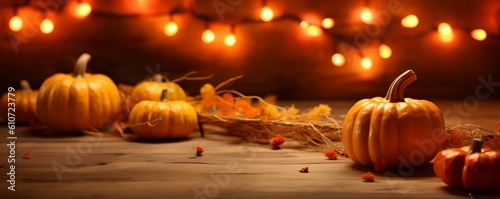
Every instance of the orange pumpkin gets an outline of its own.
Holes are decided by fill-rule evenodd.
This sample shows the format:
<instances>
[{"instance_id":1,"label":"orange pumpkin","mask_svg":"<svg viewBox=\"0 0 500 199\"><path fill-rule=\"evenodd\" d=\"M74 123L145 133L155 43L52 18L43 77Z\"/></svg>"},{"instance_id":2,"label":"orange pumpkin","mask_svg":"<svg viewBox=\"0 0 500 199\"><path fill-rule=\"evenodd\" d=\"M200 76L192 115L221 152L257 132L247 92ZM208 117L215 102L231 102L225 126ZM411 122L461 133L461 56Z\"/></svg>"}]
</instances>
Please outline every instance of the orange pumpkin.
<instances>
[{"instance_id":1,"label":"orange pumpkin","mask_svg":"<svg viewBox=\"0 0 500 199\"><path fill-rule=\"evenodd\" d=\"M430 162L435 156L441 148L444 141L444 137L445 129L443 116L439 108L431 102L424 100L419 100L403 97L403 92L406 86L416 79L416 75L411 69L396 78L391 85L385 98L377 97L358 101L348 112L345 117L342 130L342 141L346 153L355 163L367 166L381 166L376 164L382 164L386 168L405 168L418 166Z\"/></svg>"},{"instance_id":2,"label":"orange pumpkin","mask_svg":"<svg viewBox=\"0 0 500 199\"><path fill-rule=\"evenodd\" d=\"M32 90L27 80L20 80L21 89L11 92L15 95L9 97L15 100L15 112L11 112L15 115L15 124L28 124L31 120L36 119L37 110L36 103L37 98L38 94L38 90ZM7 113L7 109L8 99L9 98L8 93L5 93L1 98L1 106L2 113Z\"/></svg>"},{"instance_id":3,"label":"orange pumpkin","mask_svg":"<svg viewBox=\"0 0 500 199\"><path fill-rule=\"evenodd\" d=\"M483 142L479 139L475 139L471 146L467 146L460 148L454 148L443 150L437 154L433 163L433 168L437 176L446 184L453 188L463 189L474 192L482 192L493 191L500 192L500 152L485 148L481 149L481 147Z\"/></svg>"},{"instance_id":4,"label":"orange pumpkin","mask_svg":"<svg viewBox=\"0 0 500 199\"><path fill-rule=\"evenodd\" d=\"M162 81L163 79L162 75L157 74L151 79L153 80L144 81L136 85L130 94L128 102L129 111L139 102L143 100L157 100L159 99L163 89L168 89L167 98L169 100L181 100L185 101L188 97L182 87L177 84L178 83L168 81L164 82Z\"/></svg>"},{"instance_id":5,"label":"orange pumpkin","mask_svg":"<svg viewBox=\"0 0 500 199\"><path fill-rule=\"evenodd\" d=\"M84 53L78 59L72 74L63 74L61 73L55 74L45 80L40 88L37 104L38 112L38 119L50 129L57 132L74 132L89 129L104 129L118 116L121 100L118 88L110 78L101 74L95 74L85 73L87 65L90 58L89 54Z\"/></svg>"},{"instance_id":6,"label":"orange pumpkin","mask_svg":"<svg viewBox=\"0 0 500 199\"><path fill-rule=\"evenodd\" d=\"M165 89L161 92L160 101L144 100L134 106L129 115L129 124L133 132L138 135L145 138L161 139L162 138L180 138L185 137L196 129L198 120L197 117L197 113L192 105L184 101L167 101L167 90Z\"/></svg>"}]
</instances>

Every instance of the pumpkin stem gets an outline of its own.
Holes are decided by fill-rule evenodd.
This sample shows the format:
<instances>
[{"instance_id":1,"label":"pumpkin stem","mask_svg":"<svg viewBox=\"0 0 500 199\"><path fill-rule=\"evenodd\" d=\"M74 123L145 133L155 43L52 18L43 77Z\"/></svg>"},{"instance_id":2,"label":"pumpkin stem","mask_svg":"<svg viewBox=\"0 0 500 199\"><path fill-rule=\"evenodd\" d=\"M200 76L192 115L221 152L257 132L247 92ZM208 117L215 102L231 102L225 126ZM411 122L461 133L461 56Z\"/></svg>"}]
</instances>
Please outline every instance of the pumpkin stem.
<instances>
[{"instance_id":1,"label":"pumpkin stem","mask_svg":"<svg viewBox=\"0 0 500 199\"><path fill-rule=\"evenodd\" d=\"M155 74L153 77L153 81L159 83L161 83L163 79L162 75L160 74Z\"/></svg>"},{"instance_id":2,"label":"pumpkin stem","mask_svg":"<svg viewBox=\"0 0 500 199\"><path fill-rule=\"evenodd\" d=\"M471 154L476 153L480 153L481 151L481 149L483 142L481 139L476 138L474 139L473 139L472 143L469 149L469 153Z\"/></svg>"},{"instance_id":3,"label":"pumpkin stem","mask_svg":"<svg viewBox=\"0 0 500 199\"><path fill-rule=\"evenodd\" d=\"M26 80L21 80L20 83L21 87L24 92L31 92L32 90L28 81Z\"/></svg>"},{"instance_id":4,"label":"pumpkin stem","mask_svg":"<svg viewBox=\"0 0 500 199\"><path fill-rule=\"evenodd\" d=\"M167 89L163 89L160 97L160 101L165 102L169 101L167 99Z\"/></svg>"},{"instance_id":5,"label":"pumpkin stem","mask_svg":"<svg viewBox=\"0 0 500 199\"><path fill-rule=\"evenodd\" d=\"M411 83L417 79L417 77L415 73L411 70L407 70L396 78L392 83L389 89L385 98L387 100L390 102L405 102L403 94L405 88Z\"/></svg>"},{"instance_id":6,"label":"pumpkin stem","mask_svg":"<svg viewBox=\"0 0 500 199\"><path fill-rule=\"evenodd\" d=\"M89 54L85 53L83 53L78 59L75 65L73 72L73 77L85 77L85 74L88 62L89 61L91 57Z\"/></svg>"}]
</instances>

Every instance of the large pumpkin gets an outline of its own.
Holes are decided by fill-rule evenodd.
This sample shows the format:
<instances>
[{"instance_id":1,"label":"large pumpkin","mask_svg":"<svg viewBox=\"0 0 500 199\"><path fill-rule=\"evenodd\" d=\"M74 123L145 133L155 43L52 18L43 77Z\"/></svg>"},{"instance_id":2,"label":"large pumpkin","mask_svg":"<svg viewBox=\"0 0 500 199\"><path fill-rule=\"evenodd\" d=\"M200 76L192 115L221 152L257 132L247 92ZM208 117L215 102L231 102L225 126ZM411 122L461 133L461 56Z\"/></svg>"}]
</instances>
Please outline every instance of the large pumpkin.
<instances>
[{"instance_id":1,"label":"large pumpkin","mask_svg":"<svg viewBox=\"0 0 500 199\"><path fill-rule=\"evenodd\" d=\"M162 138L180 138L185 137L195 130L197 126L197 113L191 104L184 101L176 100L178 101L167 101L167 92L165 88L161 93L159 100L154 101L150 100L143 100L134 106L129 115L129 124L133 132L138 135L145 138L161 139Z\"/></svg>"},{"instance_id":2,"label":"large pumpkin","mask_svg":"<svg viewBox=\"0 0 500 199\"><path fill-rule=\"evenodd\" d=\"M416 75L411 69L396 78L391 85L385 98L379 97L360 100L350 109L346 115L342 130L342 142L345 148L345 152L355 163L367 166L376 166L381 163L386 168L405 168L418 166L430 162L441 148L444 141L444 137L445 129L443 116L439 108L431 102L424 100L419 100L403 97L403 92L406 86L416 79Z\"/></svg>"},{"instance_id":3,"label":"large pumpkin","mask_svg":"<svg viewBox=\"0 0 500 199\"><path fill-rule=\"evenodd\" d=\"M84 53L78 59L72 74L63 74L61 73L55 74L45 80L41 86L37 102L38 114L38 119L50 129L59 132L72 132L81 131L87 129L102 129L107 127L118 115L121 98L117 87L109 77L101 74L95 74L85 73L87 65L90 58L89 54Z\"/></svg>"},{"instance_id":4,"label":"large pumpkin","mask_svg":"<svg viewBox=\"0 0 500 199\"><path fill-rule=\"evenodd\" d=\"M454 148L443 150L437 154L433 163L433 168L437 176L446 184L453 188L464 189L468 191L479 192L493 191L500 192L500 152L485 148L481 149L482 141L475 138L471 146L467 146L460 148Z\"/></svg>"},{"instance_id":5,"label":"large pumpkin","mask_svg":"<svg viewBox=\"0 0 500 199\"><path fill-rule=\"evenodd\" d=\"M163 83L163 78L161 74L157 74L153 76L152 80L143 81L136 85L129 96L128 105L129 111L139 102L143 100L157 100L159 99L163 89L168 89L167 98L169 100L186 100L187 96L185 92L181 86L174 82L167 81Z\"/></svg>"},{"instance_id":6,"label":"large pumpkin","mask_svg":"<svg viewBox=\"0 0 500 199\"><path fill-rule=\"evenodd\" d=\"M32 90L27 80L21 80L20 82L21 88L13 92L14 96L10 96L6 92L1 98L1 107L2 113L7 113L9 99L8 101L9 97L15 100L15 112L10 112L15 114L15 124L26 124L30 122L30 120L36 119L37 110L36 103L38 94L38 90Z\"/></svg>"}]
</instances>

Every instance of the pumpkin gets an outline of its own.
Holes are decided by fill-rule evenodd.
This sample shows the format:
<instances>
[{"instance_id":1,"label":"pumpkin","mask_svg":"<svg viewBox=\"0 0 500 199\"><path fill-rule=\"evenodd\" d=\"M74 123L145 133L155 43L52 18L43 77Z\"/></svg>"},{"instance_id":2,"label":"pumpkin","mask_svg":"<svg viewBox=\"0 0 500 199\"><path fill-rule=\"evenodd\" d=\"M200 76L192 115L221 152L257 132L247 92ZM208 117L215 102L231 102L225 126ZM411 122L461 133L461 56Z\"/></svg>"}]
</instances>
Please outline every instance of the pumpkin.
<instances>
[{"instance_id":1,"label":"pumpkin","mask_svg":"<svg viewBox=\"0 0 500 199\"><path fill-rule=\"evenodd\" d=\"M155 139L170 138L180 138L185 137L195 130L198 121L197 117L197 113L192 105L184 101L179 100L175 101L167 100L167 90L163 88L159 100L143 100L134 106L129 115L129 123L130 127L134 133L142 137Z\"/></svg>"},{"instance_id":2,"label":"pumpkin","mask_svg":"<svg viewBox=\"0 0 500 199\"><path fill-rule=\"evenodd\" d=\"M482 140L478 139L474 139L471 145L459 148L454 148L443 150L437 154L433 163L433 168L435 173L441 180L452 188L463 189L473 192L480 192L493 191L500 192L500 152L492 150L488 148L482 148Z\"/></svg>"},{"instance_id":3,"label":"pumpkin","mask_svg":"<svg viewBox=\"0 0 500 199\"><path fill-rule=\"evenodd\" d=\"M128 107L130 111L139 101L145 100L157 100L159 99L163 89L168 89L167 98L169 100L181 100L185 101L188 97L182 87L177 84L178 83L168 81L164 82L162 81L163 79L162 75L156 73L151 80L144 81L136 85L130 94L128 102Z\"/></svg>"},{"instance_id":4,"label":"pumpkin","mask_svg":"<svg viewBox=\"0 0 500 199\"><path fill-rule=\"evenodd\" d=\"M91 57L89 54L84 53L78 59L76 63L72 74L57 73L46 79L41 86L37 102L38 115L38 119L50 129L56 132L74 132L89 129L104 129L118 116L121 99L118 88L110 78L102 74L95 74L85 73L87 64Z\"/></svg>"},{"instance_id":5,"label":"pumpkin","mask_svg":"<svg viewBox=\"0 0 500 199\"><path fill-rule=\"evenodd\" d=\"M408 70L396 78L392 83L385 98L381 97L376 97L369 99L363 99L354 104L346 114L342 130L342 141L346 153L355 163L367 166L371 166L389 168L410 168L425 164L431 161L442 147L444 140L445 129L443 116L439 108L431 102L424 100L420 100L408 98L404 98L403 93L406 86L416 80L416 75L412 70Z\"/></svg>"},{"instance_id":6,"label":"pumpkin","mask_svg":"<svg viewBox=\"0 0 500 199\"><path fill-rule=\"evenodd\" d=\"M15 114L15 123L20 124L28 124L31 120L36 119L37 110L36 103L37 98L38 94L38 90L32 90L27 80L20 80L21 89L12 92L13 96L11 94L10 98L13 98L15 103L15 112L11 112ZM7 92L1 98L1 106L2 113L7 113L9 97Z\"/></svg>"}]
</instances>

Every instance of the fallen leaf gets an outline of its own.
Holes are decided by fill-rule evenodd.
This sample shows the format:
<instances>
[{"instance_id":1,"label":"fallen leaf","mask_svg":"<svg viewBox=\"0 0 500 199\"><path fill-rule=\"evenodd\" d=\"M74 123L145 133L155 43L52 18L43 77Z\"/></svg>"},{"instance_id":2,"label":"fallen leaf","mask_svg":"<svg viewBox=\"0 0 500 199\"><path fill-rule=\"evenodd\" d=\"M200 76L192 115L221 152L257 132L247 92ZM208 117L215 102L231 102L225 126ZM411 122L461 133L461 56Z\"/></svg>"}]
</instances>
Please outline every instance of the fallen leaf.
<instances>
[{"instance_id":1,"label":"fallen leaf","mask_svg":"<svg viewBox=\"0 0 500 199\"><path fill-rule=\"evenodd\" d=\"M24 153L22 156L23 159L31 159L32 155L29 153Z\"/></svg>"},{"instance_id":2,"label":"fallen leaf","mask_svg":"<svg viewBox=\"0 0 500 199\"><path fill-rule=\"evenodd\" d=\"M309 167L304 167L300 169L299 172L302 173L309 173L308 168Z\"/></svg>"},{"instance_id":3,"label":"fallen leaf","mask_svg":"<svg viewBox=\"0 0 500 199\"><path fill-rule=\"evenodd\" d=\"M375 181L375 177L373 173L371 172L367 172L363 174L361 175L363 176L361 176L364 182L373 182Z\"/></svg>"}]
</instances>

